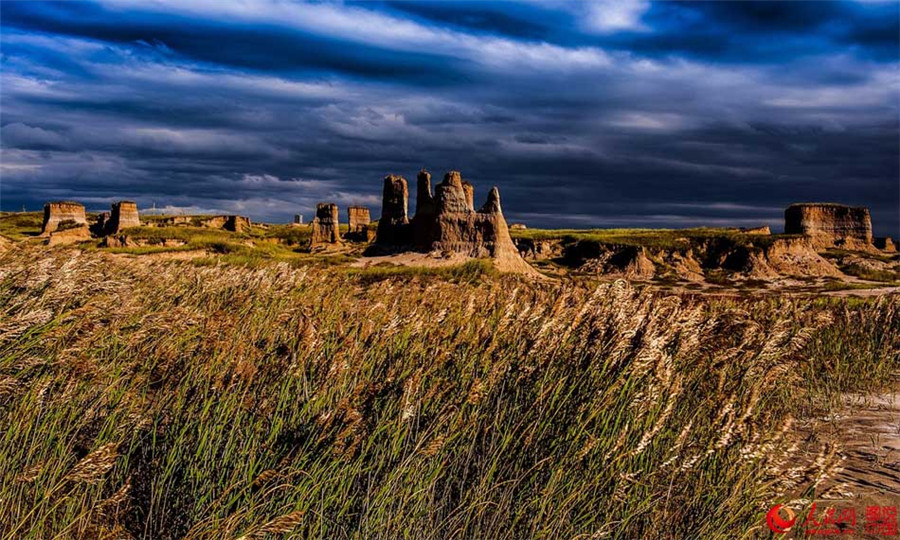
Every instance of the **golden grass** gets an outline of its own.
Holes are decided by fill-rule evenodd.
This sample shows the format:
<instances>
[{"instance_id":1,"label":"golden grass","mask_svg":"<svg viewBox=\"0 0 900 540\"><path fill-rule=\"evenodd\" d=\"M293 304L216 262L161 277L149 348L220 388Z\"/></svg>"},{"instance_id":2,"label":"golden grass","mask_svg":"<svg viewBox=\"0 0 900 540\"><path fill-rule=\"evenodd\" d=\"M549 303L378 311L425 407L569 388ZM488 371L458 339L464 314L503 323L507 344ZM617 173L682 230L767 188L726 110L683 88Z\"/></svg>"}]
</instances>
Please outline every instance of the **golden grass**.
<instances>
[{"instance_id":1,"label":"golden grass","mask_svg":"<svg viewBox=\"0 0 900 540\"><path fill-rule=\"evenodd\" d=\"M477 279L418 273L370 276L319 265L297 268L279 262L250 266L118 258L97 251L49 250L24 246L0 257L0 536L20 538L144 537L149 538L250 538L288 534L303 538L454 538L731 537L755 534L767 505L815 490L818 480L834 471L836 457L823 446L820 460L800 467L790 418L835 406L842 391L881 388L900 367L900 321L897 298L857 301L784 298L730 300L667 296L620 282L598 285L585 282L538 283L476 271Z\"/></svg>"}]
</instances>

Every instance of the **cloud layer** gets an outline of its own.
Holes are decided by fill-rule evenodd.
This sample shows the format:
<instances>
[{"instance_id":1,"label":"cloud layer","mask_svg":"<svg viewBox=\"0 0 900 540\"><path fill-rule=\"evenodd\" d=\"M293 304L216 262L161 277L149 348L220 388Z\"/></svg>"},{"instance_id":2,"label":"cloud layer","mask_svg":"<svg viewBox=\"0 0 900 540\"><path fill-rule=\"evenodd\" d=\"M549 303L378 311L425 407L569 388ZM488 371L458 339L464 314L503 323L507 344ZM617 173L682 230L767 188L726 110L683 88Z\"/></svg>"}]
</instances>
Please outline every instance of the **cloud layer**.
<instances>
[{"instance_id":1,"label":"cloud layer","mask_svg":"<svg viewBox=\"0 0 900 540\"><path fill-rule=\"evenodd\" d=\"M368 204L377 216L382 176L393 171L412 178L423 165L437 175L456 168L474 182L482 199L491 185L499 185L509 219L537 226L607 226L780 225L783 208L792 202L822 200L870 206L877 233L897 235L900 203L898 4L873 2L463 2L299 3L275 0L237 2L108 0L101 2L9 2L2 7L1 135L2 209L37 208L47 199L74 198L99 209L115 198L133 198L143 207L190 207L245 214L261 220L288 221L294 213L310 214L317 201Z\"/></svg>"}]
</instances>

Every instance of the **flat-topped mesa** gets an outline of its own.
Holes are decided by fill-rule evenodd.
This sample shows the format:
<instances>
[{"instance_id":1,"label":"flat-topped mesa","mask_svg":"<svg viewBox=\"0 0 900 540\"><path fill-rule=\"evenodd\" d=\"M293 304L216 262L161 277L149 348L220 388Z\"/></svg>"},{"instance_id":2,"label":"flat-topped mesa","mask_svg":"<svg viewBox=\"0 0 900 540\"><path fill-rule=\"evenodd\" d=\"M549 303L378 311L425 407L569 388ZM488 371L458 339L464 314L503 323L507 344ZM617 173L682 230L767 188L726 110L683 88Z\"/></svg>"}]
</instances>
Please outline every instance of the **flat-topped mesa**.
<instances>
[{"instance_id":1,"label":"flat-topped mesa","mask_svg":"<svg viewBox=\"0 0 900 540\"><path fill-rule=\"evenodd\" d=\"M59 228L61 223L66 222L70 222L81 225L87 225L84 206L79 203L68 201L55 201L44 204L44 212L41 235L46 236Z\"/></svg>"},{"instance_id":2,"label":"flat-topped mesa","mask_svg":"<svg viewBox=\"0 0 900 540\"><path fill-rule=\"evenodd\" d=\"M790 205L785 211L785 234L803 234L812 237L816 247L834 247L861 248L871 247L873 242L871 218L868 208L862 207L853 207L831 203L805 203Z\"/></svg>"},{"instance_id":3,"label":"flat-topped mesa","mask_svg":"<svg viewBox=\"0 0 900 540\"><path fill-rule=\"evenodd\" d=\"M132 201L121 201L111 204L111 211L103 229L105 234L116 234L129 227L139 227L141 224L136 203Z\"/></svg>"},{"instance_id":4,"label":"flat-topped mesa","mask_svg":"<svg viewBox=\"0 0 900 540\"><path fill-rule=\"evenodd\" d=\"M333 203L319 203L317 206L316 214L310 225L312 229L312 233L310 239L310 251L315 250L324 249L341 245L339 230L339 210L337 205Z\"/></svg>"},{"instance_id":5,"label":"flat-topped mesa","mask_svg":"<svg viewBox=\"0 0 900 540\"><path fill-rule=\"evenodd\" d=\"M408 244L409 240L408 220L408 187L406 179L401 176L392 174L385 177L383 185L383 202L381 219L379 219L376 240L378 244L400 246Z\"/></svg>"}]
</instances>

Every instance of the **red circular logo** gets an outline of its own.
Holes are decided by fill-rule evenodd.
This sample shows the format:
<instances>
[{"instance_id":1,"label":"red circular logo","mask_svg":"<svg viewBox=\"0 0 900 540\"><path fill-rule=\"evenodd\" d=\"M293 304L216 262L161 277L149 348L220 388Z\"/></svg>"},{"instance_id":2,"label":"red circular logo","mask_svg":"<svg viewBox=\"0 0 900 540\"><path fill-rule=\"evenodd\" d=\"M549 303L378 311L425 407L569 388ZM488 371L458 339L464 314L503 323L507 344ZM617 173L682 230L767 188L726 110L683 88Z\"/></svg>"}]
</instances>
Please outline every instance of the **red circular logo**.
<instances>
[{"instance_id":1,"label":"red circular logo","mask_svg":"<svg viewBox=\"0 0 900 540\"><path fill-rule=\"evenodd\" d=\"M793 526L796 520L795 514L790 508L784 507L780 503L774 506L767 512L766 517L767 524L771 531L778 534L783 534L788 532ZM780 511L783 507L788 516L787 520L781 518Z\"/></svg>"}]
</instances>

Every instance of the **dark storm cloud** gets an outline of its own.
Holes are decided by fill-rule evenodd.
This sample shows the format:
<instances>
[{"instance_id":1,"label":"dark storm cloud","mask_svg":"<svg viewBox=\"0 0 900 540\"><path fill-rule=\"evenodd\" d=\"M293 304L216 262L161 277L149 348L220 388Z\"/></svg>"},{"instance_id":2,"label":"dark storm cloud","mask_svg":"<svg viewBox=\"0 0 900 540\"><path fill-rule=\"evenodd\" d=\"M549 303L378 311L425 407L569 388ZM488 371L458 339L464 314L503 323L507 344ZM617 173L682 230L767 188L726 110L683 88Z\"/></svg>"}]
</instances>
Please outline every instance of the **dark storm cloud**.
<instances>
[{"instance_id":1,"label":"dark storm cloud","mask_svg":"<svg viewBox=\"0 0 900 540\"><path fill-rule=\"evenodd\" d=\"M109 0L102 2L5 2L2 23L2 207L37 207L47 199L75 198L99 209L115 198L135 198L139 204L246 213L257 219L286 220L295 212L310 213L319 200L368 204L378 213L381 176L394 171L412 178L423 165L437 175L458 168L475 183L481 199L491 184L500 186L507 218L547 226L663 226L780 224L784 206L798 200L829 200L870 206L879 234L897 234L900 187L897 94L897 3L780 2L406 3L177 2L140 3Z\"/></svg>"}]
</instances>

